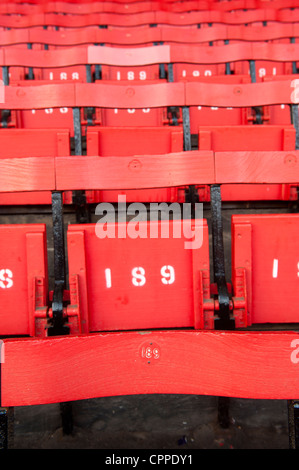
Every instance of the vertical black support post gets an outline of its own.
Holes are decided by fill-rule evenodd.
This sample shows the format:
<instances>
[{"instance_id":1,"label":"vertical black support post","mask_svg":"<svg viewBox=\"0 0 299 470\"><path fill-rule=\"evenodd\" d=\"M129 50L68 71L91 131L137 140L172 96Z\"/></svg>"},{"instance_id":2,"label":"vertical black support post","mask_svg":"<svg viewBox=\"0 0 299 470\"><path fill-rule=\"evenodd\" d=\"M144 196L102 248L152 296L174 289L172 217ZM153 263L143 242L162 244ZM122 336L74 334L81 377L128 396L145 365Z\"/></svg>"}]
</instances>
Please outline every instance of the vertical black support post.
<instances>
[{"instance_id":1,"label":"vertical black support post","mask_svg":"<svg viewBox=\"0 0 299 470\"><path fill-rule=\"evenodd\" d=\"M184 151L191 151L192 149L191 133L190 126L190 114L188 106L182 106L183 123L183 127L184 147ZM191 203L191 218L194 219L195 217L195 203L199 201L198 193L195 185L189 185L188 189L186 189L185 194L185 203Z\"/></svg>"},{"instance_id":2,"label":"vertical black support post","mask_svg":"<svg viewBox=\"0 0 299 470\"><path fill-rule=\"evenodd\" d=\"M295 400L289 400L287 401L288 411L288 416L289 438L289 448L292 449L299 449L299 401Z\"/></svg>"},{"instance_id":3,"label":"vertical black support post","mask_svg":"<svg viewBox=\"0 0 299 470\"><path fill-rule=\"evenodd\" d=\"M72 192L72 201L76 209L76 219L77 223L85 223L89 222L90 216L86 202L85 190L77 190ZM74 135L74 147L75 155L79 156L82 155L82 140L81 129L80 108L73 108L73 113Z\"/></svg>"},{"instance_id":4,"label":"vertical black support post","mask_svg":"<svg viewBox=\"0 0 299 470\"><path fill-rule=\"evenodd\" d=\"M171 106L167 108L167 110L168 116L171 121L171 125L176 126L178 125L179 112L179 108L175 106ZM174 81L174 75L173 68L173 64L169 63L168 66L168 73L167 80L169 83L173 83Z\"/></svg>"},{"instance_id":5,"label":"vertical black support post","mask_svg":"<svg viewBox=\"0 0 299 470\"><path fill-rule=\"evenodd\" d=\"M183 106L182 108L183 122L183 129L184 147L184 151L190 151L192 148L191 138L190 123L190 116L189 107L187 106Z\"/></svg>"},{"instance_id":6,"label":"vertical black support post","mask_svg":"<svg viewBox=\"0 0 299 470\"><path fill-rule=\"evenodd\" d=\"M173 68L173 64L169 63L168 66L168 82L174 82L174 75Z\"/></svg>"},{"instance_id":7,"label":"vertical black support post","mask_svg":"<svg viewBox=\"0 0 299 470\"><path fill-rule=\"evenodd\" d=\"M73 109L73 117L74 133L74 137L75 155L79 155L78 156L82 155L82 144L81 125L80 112L80 108L76 107L74 108Z\"/></svg>"},{"instance_id":8,"label":"vertical black support post","mask_svg":"<svg viewBox=\"0 0 299 470\"><path fill-rule=\"evenodd\" d=\"M0 450L6 450L11 447L12 447L13 443L13 422L14 410L15 409L11 408L1 407L1 388L2 384L1 375L1 367L4 360L4 348L3 343L4 342L0 341Z\"/></svg>"},{"instance_id":9,"label":"vertical black support post","mask_svg":"<svg viewBox=\"0 0 299 470\"><path fill-rule=\"evenodd\" d=\"M251 80L251 83L256 83L256 70L255 61L253 60L249 60L249 68Z\"/></svg>"},{"instance_id":10,"label":"vertical black support post","mask_svg":"<svg viewBox=\"0 0 299 470\"><path fill-rule=\"evenodd\" d=\"M213 41L210 41L209 44L209 46L213 46ZM212 23L208 23L208 26L211 27L214 25Z\"/></svg>"},{"instance_id":11,"label":"vertical black support post","mask_svg":"<svg viewBox=\"0 0 299 470\"><path fill-rule=\"evenodd\" d=\"M292 64L292 72L293 74L297 74L298 73L296 61L293 61ZM293 37L291 38L290 39L290 43L295 43L295 38Z\"/></svg>"},{"instance_id":12,"label":"vertical black support post","mask_svg":"<svg viewBox=\"0 0 299 470\"><path fill-rule=\"evenodd\" d=\"M233 329L234 323L230 318L230 311L229 306L230 300L227 286L225 268L225 261L223 237L222 209L221 206L221 190L220 185L211 185L211 206L212 228L213 252L214 280L217 286L218 291L219 311L219 318L215 320L215 329Z\"/></svg>"},{"instance_id":13,"label":"vertical black support post","mask_svg":"<svg viewBox=\"0 0 299 470\"><path fill-rule=\"evenodd\" d=\"M230 317L229 302L230 302L226 279L225 268L225 261L223 235L223 227L221 205L221 189L220 185L211 185L211 206L212 228L213 254L214 281L217 286L219 307L218 318L215 318L215 330L230 330L234 329L234 321ZM230 397L218 397L218 423L223 428L228 428L230 423L229 412Z\"/></svg>"},{"instance_id":14,"label":"vertical black support post","mask_svg":"<svg viewBox=\"0 0 299 470\"><path fill-rule=\"evenodd\" d=\"M298 150L299 148L299 124L298 111L298 107L299 105L296 103L290 105L291 121L291 123L294 127L296 132L295 149ZM297 72L296 62L295 65L295 67L293 62L293 74L297 74L298 70ZM293 37L292 39L291 37L291 42L296 42L295 41Z\"/></svg>"},{"instance_id":15,"label":"vertical black support post","mask_svg":"<svg viewBox=\"0 0 299 470\"><path fill-rule=\"evenodd\" d=\"M52 208L53 230L54 254L54 286L52 306L52 312L53 316L48 329L48 336L56 336L69 334L69 329L65 324L67 320L64 316L64 301L63 297L66 284L65 259L64 231L63 210L63 201L61 192L52 192ZM60 403L60 410L62 421L62 425L63 433L68 435L72 433L73 427L73 420L71 403Z\"/></svg>"},{"instance_id":16,"label":"vertical black support post","mask_svg":"<svg viewBox=\"0 0 299 470\"><path fill-rule=\"evenodd\" d=\"M255 114L255 124L263 124L262 113L263 113L262 108L263 107L258 106L252 108ZM256 65L254 60L249 60L249 68L251 80L251 83L256 83Z\"/></svg>"},{"instance_id":17,"label":"vertical black support post","mask_svg":"<svg viewBox=\"0 0 299 470\"><path fill-rule=\"evenodd\" d=\"M298 150L299 148L299 127L298 108L298 104L291 104L291 122L294 127L296 131L295 145L295 149Z\"/></svg>"},{"instance_id":18,"label":"vertical black support post","mask_svg":"<svg viewBox=\"0 0 299 470\"><path fill-rule=\"evenodd\" d=\"M48 44L44 44L44 49L47 50L49 49L49 45ZM47 30L48 28L47 24L46 26L45 24L43 27L44 30Z\"/></svg>"},{"instance_id":19,"label":"vertical black support post","mask_svg":"<svg viewBox=\"0 0 299 470\"><path fill-rule=\"evenodd\" d=\"M227 75L231 75L231 71L230 64L229 62L227 63L225 63L225 74ZM224 43L226 45L230 44L229 43L229 40L225 40Z\"/></svg>"},{"instance_id":20,"label":"vertical black support post","mask_svg":"<svg viewBox=\"0 0 299 470\"><path fill-rule=\"evenodd\" d=\"M8 126L8 119L9 119L11 114L10 110L2 110L1 115L1 125L3 128L7 128ZM2 69L3 86L8 86L9 84L9 70L8 66L3 66Z\"/></svg>"},{"instance_id":21,"label":"vertical black support post","mask_svg":"<svg viewBox=\"0 0 299 470\"><path fill-rule=\"evenodd\" d=\"M95 108L91 107L87 107L85 111L86 111L85 113L87 122L87 126L92 126L93 124L93 115L95 111ZM86 82L88 83L92 83L92 79L91 66L92 65L88 64L86 66Z\"/></svg>"},{"instance_id":22,"label":"vertical black support post","mask_svg":"<svg viewBox=\"0 0 299 470\"><path fill-rule=\"evenodd\" d=\"M3 407L0 407L0 450L7 450L13 447L14 425L14 408L12 407L7 408Z\"/></svg>"},{"instance_id":23,"label":"vertical black support post","mask_svg":"<svg viewBox=\"0 0 299 470\"><path fill-rule=\"evenodd\" d=\"M69 328L65 326L64 309L64 303L63 298L66 285L65 262L64 230L62 193L54 191L52 194L52 210L53 232L54 254L54 285L52 307L52 312L53 316L50 322L50 326L48 329L48 336L64 335L69 333Z\"/></svg>"},{"instance_id":24,"label":"vertical black support post","mask_svg":"<svg viewBox=\"0 0 299 470\"><path fill-rule=\"evenodd\" d=\"M159 64L159 78L162 79L166 79L166 72L165 65L163 64ZM163 45L163 42L154 42L153 45L155 46L159 45ZM149 25L152 27L156 27L158 25ZM170 81L169 78L168 81Z\"/></svg>"},{"instance_id":25,"label":"vertical black support post","mask_svg":"<svg viewBox=\"0 0 299 470\"><path fill-rule=\"evenodd\" d=\"M86 64L86 81L87 83L91 83L92 81L91 69L91 65L90 64Z\"/></svg>"},{"instance_id":26,"label":"vertical black support post","mask_svg":"<svg viewBox=\"0 0 299 470\"><path fill-rule=\"evenodd\" d=\"M8 422L7 409L5 408L0 408L0 450L4 450L8 449Z\"/></svg>"},{"instance_id":27,"label":"vertical black support post","mask_svg":"<svg viewBox=\"0 0 299 470\"><path fill-rule=\"evenodd\" d=\"M9 70L8 66L3 66L2 68L2 72L3 82L4 86L8 86L9 84Z\"/></svg>"},{"instance_id":28,"label":"vertical black support post","mask_svg":"<svg viewBox=\"0 0 299 470\"><path fill-rule=\"evenodd\" d=\"M34 80L34 76L33 69L34 68L30 67L28 69L28 80ZM30 43L28 43L27 46L28 49L32 49L32 44Z\"/></svg>"},{"instance_id":29,"label":"vertical black support post","mask_svg":"<svg viewBox=\"0 0 299 470\"><path fill-rule=\"evenodd\" d=\"M102 78L102 66L99 64L95 64L95 68L94 81L99 80L103 79ZM101 43L100 46L105 46L105 43ZM95 44L95 46L97 46L100 44Z\"/></svg>"}]
</instances>

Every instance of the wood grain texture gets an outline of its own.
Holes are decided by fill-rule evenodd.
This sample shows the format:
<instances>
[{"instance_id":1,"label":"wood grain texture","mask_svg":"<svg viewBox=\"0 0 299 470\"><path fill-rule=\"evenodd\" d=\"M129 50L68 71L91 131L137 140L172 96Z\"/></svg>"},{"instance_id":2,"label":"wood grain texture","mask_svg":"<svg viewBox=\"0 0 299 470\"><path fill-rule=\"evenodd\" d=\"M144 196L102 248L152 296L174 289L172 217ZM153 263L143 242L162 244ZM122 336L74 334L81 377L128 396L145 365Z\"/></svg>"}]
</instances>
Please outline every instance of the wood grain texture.
<instances>
[{"instance_id":1,"label":"wood grain texture","mask_svg":"<svg viewBox=\"0 0 299 470\"><path fill-rule=\"evenodd\" d=\"M292 11L287 9L282 10L268 9L262 9L229 12L225 11L210 10L206 11L195 11L184 14L166 11L150 11L133 13L129 15L125 15L121 13L91 13L84 15L58 15L54 13L38 13L20 16L0 15L0 26L14 28L27 28L39 26L58 26L72 28L78 28L104 24L108 24L112 26L138 26L152 24L187 25L195 25L201 23L208 23L239 24L259 22L264 21L294 23L298 22L299 13L295 10Z\"/></svg>"},{"instance_id":2,"label":"wood grain texture","mask_svg":"<svg viewBox=\"0 0 299 470\"><path fill-rule=\"evenodd\" d=\"M147 28L141 29L128 26L118 30L100 29L96 26L92 26L87 29L79 28L73 31L62 31L41 30L34 28L29 28L15 29L0 31L0 39L3 46L7 45L35 43L65 46L73 46L81 44L91 44L102 43L122 45L151 44L155 42L160 43L179 42L198 44L211 41L228 40L255 41L257 37L262 41L285 38L298 37L299 33L299 25L295 23L275 23L266 26L253 26L249 28L243 25L237 25L217 24L207 28L191 28L184 31L184 35L181 34L180 26L172 26L172 28L164 28L163 25L152 28ZM273 4L270 2L268 8Z\"/></svg>"},{"instance_id":3,"label":"wood grain texture","mask_svg":"<svg viewBox=\"0 0 299 470\"><path fill-rule=\"evenodd\" d=\"M75 94L75 86L72 82L67 84L50 84L40 85L16 86L6 86L4 92L4 100L0 104L0 109L15 109L19 110L32 109L40 109L60 107L73 107L76 105Z\"/></svg>"},{"instance_id":4,"label":"wood grain texture","mask_svg":"<svg viewBox=\"0 0 299 470\"><path fill-rule=\"evenodd\" d=\"M67 50L36 50L30 49L26 50L13 48L7 48L4 52L4 65L9 66L27 66L43 68L56 67L63 67L75 65L86 64L88 63L88 54L87 48L78 48L72 47Z\"/></svg>"},{"instance_id":5,"label":"wood grain texture","mask_svg":"<svg viewBox=\"0 0 299 470\"><path fill-rule=\"evenodd\" d=\"M191 184L212 184L214 180L214 161L213 152L208 151L202 152L194 151L153 156L119 157L62 157L56 158L56 190L95 189L133 189L183 186Z\"/></svg>"},{"instance_id":6,"label":"wood grain texture","mask_svg":"<svg viewBox=\"0 0 299 470\"><path fill-rule=\"evenodd\" d=\"M279 152L215 152L215 176L216 182L220 184L225 183L297 183L299 180L299 152L295 151L289 152L281 151Z\"/></svg>"},{"instance_id":7,"label":"wood grain texture","mask_svg":"<svg viewBox=\"0 0 299 470\"><path fill-rule=\"evenodd\" d=\"M115 66L138 66L154 64L182 63L205 64L217 64L229 62L256 60L263 60L283 62L289 62L296 61L299 55L299 44L278 44L247 42L214 47L193 45L181 45L175 44L143 47L125 48L89 46L79 48L71 47L67 49L49 50L25 50L13 47L0 51L0 66L22 66L44 68L66 67L74 65L91 64L97 64Z\"/></svg>"},{"instance_id":8,"label":"wood grain texture","mask_svg":"<svg viewBox=\"0 0 299 470\"><path fill-rule=\"evenodd\" d=\"M138 66L150 64L165 63L170 63L170 45L163 45L161 46L130 48L132 49L124 48L103 47L91 46L87 46L87 63L90 64L115 65L122 66Z\"/></svg>"},{"instance_id":9,"label":"wood grain texture","mask_svg":"<svg viewBox=\"0 0 299 470\"><path fill-rule=\"evenodd\" d=\"M20 158L0 159L0 184L1 192L43 191L54 190L55 188L55 169L54 158L48 157L29 157L27 158Z\"/></svg>"},{"instance_id":10,"label":"wood grain texture","mask_svg":"<svg viewBox=\"0 0 299 470\"><path fill-rule=\"evenodd\" d=\"M279 104L291 104L295 98L293 80L281 80L265 83L255 83L232 85L234 84L206 83L196 83L192 82L186 83L186 99L185 104L188 106L198 106L239 107L261 106Z\"/></svg>"},{"instance_id":11,"label":"wood grain texture","mask_svg":"<svg viewBox=\"0 0 299 470\"><path fill-rule=\"evenodd\" d=\"M102 12L119 13L130 14L139 12L156 11L160 9L160 2L156 1L150 2L145 0L138 2L132 2L128 1L124 3L120 2L119 3L98 1L92 3L88 0L80 3L75 2L69 3L64 1L43 3L39 4L35 3L27 4L17 3L4 4L0 5L0 14L10 14L14 13L27 14L46 12L53 12L60 11L64 13L79 14L84 14ZM263 8L264 4L263 1L253 0L232 0L229 2L211 3L205 0L191 0L178 4L169 2L164 8L168 11L177 12L186 12L192 10L213 10L225 12L235 10ZM292 0L275 0L277 1L267 3L267 9L295 8L297 3Z\"/></svg>"},{"instance_id":12,"label":"wood grain texture","mask_svg":"<svg viewBox=\"0 0 299 470\"><path fill-rule=\"evenodd\" d=\"M172 331L150 332L140 332L112 333L41 339L4 340L5 350L5 361L2 365L1 392L2 406L17 406L50 403L106 396L163 393L212 395L260 399L294 399L299 397L299 380L297 355L299 340L298 332L210 332L188 331ZM145 348L152 348L148 357L144 356Z\"/></svg>"},{"instance_id":13,"label":"wood grain texture","mask_svg":"<svg viewBox=\"0 0 299 470\"><path fill-rule=\"evenodd\" d=\"M64 1L58 2L38 3L23 4L18 2L14 3L0 5L0 14L7 14L17 13L22 14L29 14L45 12L51 13L56 11L73 14L85 14L101 12L119 13L130 14L139 12L156 11L160 9L160 2L156 1L150 2L145 0L138 2L130 2L130 1L115 3L111 1L97 1L92 3L88 0L79 3L75 2L69 3ZM212 10L226 12L236 10L264 8L265 4L263 1L255 0L230 0L230 2L211 3L207 0L190 0L178 4L169 2L163 9L174 12L186 12L192 10ZM296 2L292 0L275 0L277 1L267 3L267 9L271 9L278 10L282 8L296 8Z\"/></svg>"},{"instance_id":14,"label":"wood grain texture","mask_svg":"<svg viewBox=\"0 0 299 470\"><path fill-rule=\"evenodd\" d=\"M0 109L39 109L63 107L81 107L120 108L132 109L151 108L174 106L192 106L247 107L267 105L297 103L299 94L295 92L295 80L286 79L263 83L233 84L223 84L202 82L198 83L192 82L185 83L181 82L171 83L139 84L126 85L102 83L85 83L51 84L30 86L6 86L3 100L0 104Z\"/></svg>"},{"instance_id":15,"label":"wood grain texture","mask_svg":"<svg viewBox=\"0 0 299 470\"><path fill-rule=\"evenodd\" d=\"M244 43L230 44L222 46L214 46L212 49L210 46L186 45L170 45L170 63L183 63L206 64L223 63L230 62L256 60L264 60L284 62L292 61L296 61L299 55L299 49L298 45L292 44L288 45L282 44L258 43L246 42Z\"/></svg>"},{"instance_id":16,"label":"wood grain texture","mask_svg":"<svg viewBox=\"0 0 299 470\"><path fill-rule=\"evenodd\" d=\"M185 87L183 83L168 83L146 84L141 85L136 83L128 85L110 84L105 83L101 84L91 84L77 83L75 92L76 94L76 106L82 107L85 106L91 106L109 108L138 108L150 108L170 106L183 106L185 103Z\"/></svg>"}]
</instances>

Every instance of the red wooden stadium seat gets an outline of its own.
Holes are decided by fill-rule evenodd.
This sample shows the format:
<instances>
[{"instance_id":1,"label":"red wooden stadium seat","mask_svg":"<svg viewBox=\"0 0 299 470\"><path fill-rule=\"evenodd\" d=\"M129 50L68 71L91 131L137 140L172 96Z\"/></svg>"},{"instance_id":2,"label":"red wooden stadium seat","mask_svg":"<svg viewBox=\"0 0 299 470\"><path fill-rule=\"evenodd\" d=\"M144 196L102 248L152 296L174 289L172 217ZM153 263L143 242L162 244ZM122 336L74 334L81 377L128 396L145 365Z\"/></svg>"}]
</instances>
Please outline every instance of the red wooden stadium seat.
<instances>
[{"instance_id":1,"label":"red wooden stadium seat","mask_svg":"<svg viewBox=\"0 0 299 470\"><path fill-rule=\"evenodd\" d=\"M137 235L142 232L144 238L130 238L130 223L109 223L105 229L100 221L95 225L69 225L68 230L68 248L69 276L78 276L80 307L77 314L81 321L81 328L85 333L95 331L185 327L196 326L201 329L204 323L203 306L204 299L209 298L209 254L208 231L206 221L186 221L186 227L181 220L174 220L168 228L167 222L139 222L139 226L132 229ZM198 293L195 280L200 274L205 285L204 293ZM101 238L103 230L113 237ZM191 249L186 245L192 245L192 238L198 249ZM169 238L165 237L168 232Z\"/></svg>"},{"instance_id":2,"label":"red wooden stadium seat","mask_svg":"<svg viewBox=\"0 0 299 470\"><path fill-rule=\"evenodd\" d=\"M235 295L246 292L248 307L248 325L274 323L296 323L298 319L295 297L298 284L298 263L296 257L297 243L297 234L299 219L297 214L278 214L233 215L232 220L232 282L236 289ZM246 278L245 285L239 282L241 270L245 270Z\"/></svg>"},{"instance_id":3,"label":"red wooden stadium seat","mask_svg":"<svg viewBox=\"0 0 299 470\"><path fill-rule=\"evenodd\" d=\"M17 335L20 336L34 336L36 333L36 323L39 318L45 319L47 310L48 284L48 274L46 240L46 226L42 224L16 224L12 225L0 225L1 266L0 273L0 287L1 291L0 302L1 307L0 326L0 332L1 336Z\"/></svg>"}]
</instances>

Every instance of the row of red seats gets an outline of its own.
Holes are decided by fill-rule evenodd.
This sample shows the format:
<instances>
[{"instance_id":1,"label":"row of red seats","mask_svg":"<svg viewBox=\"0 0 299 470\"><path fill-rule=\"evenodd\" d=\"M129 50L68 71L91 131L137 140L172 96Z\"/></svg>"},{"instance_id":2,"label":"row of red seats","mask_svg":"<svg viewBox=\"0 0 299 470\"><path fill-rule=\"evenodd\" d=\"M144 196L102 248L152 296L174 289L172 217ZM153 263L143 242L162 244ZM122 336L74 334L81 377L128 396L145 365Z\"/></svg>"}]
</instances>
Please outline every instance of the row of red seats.
<instances>
[{"instance_id":1,"label":"row of red seats","mask_svg":"<svg viewBox=\"0 0 299 470\"><path fill-rule=\"evenodd\" d=\"M168 81L199 81L211 76L238 75L250 76L252 63L254 62L254 81L260 81L268 77L297 73L298 44L289 44L286 51L286 44L250 43L239 43L222 46L211 46L180 45L176 44L129 48L124 48L92 46L47 51L13 47L0 50L0 66L5 67L9 80L9 84L13 84L26 79L45 80L49 82L57 80L84 82L112 80L118 81L145 82L168 78ZM160 72L163 65L164 75ZM32 76L28 76L30 67Z\"/></svg>"},{"instance_id":2,"label":"row of red seats","mask_svg":"<svg viewBox=\"0 0 299 470\"><path fill-rule=\"evenodd\" d=\"M180 13L165 11L161 10L128 14L116 13L93 13L81 15L75 14L40 13L24 15L16 14L0 15L0 26L8 28L23 28L45 26L51 26L71 28L78 28L97 25L105 26L118 26L122 27L165 24L187 26L196 25L204 23L242 24L261 22L268 22L297 23L299 12L298 6L295 8L269 9L254 9L231 11L219 11L215 10L195 11L191 11Z\"/></svg>"},{"instance_id":3,"label":"row of red seats","mask_svg":"<svg viewBox=\"0 0 299 470\"><path fill-rule=\"evenodd\" d=\"M55 13L82 14L105 12L116 13L131 14L139 12L156 11L160 10L178 12L203 11L215 10L218 11L229 11L253 9L275 9L297 8L297 3L293 0L276 1L254 0L232 0L218 2L213 0L192 0L183 2L175 1L150 1L144 0L142 1L125 1L121 2L103 1L92 2L88 1L79 3L62 1L58 2L41 2L24 4L19 2L12 2L8 4L5 3L0 5L0 10L1 14L12 14L16 13L25 15L42 12Z\"/></svg>"},{"instance_id":4,"label":"row of red seats","mask_svg":"<svg viewBox=\"0 0 299 470\"><path fill-rule=\"evenodd\" d=\"M207 222L194 221L184 229L182 220L171 222L169 238L122 238L99 238L96 232L102 229L94 224L69 225L67 234L70 292L66 293L69 303L65 312L72 334L119 330L177 328L214 329L216 321L214 311L218 309L214 299L215 289L210 277L209 234ZM237 215L232 218L232 251L233 255L232 274L232 310L238 328L267 323L297 323L296 292L298 281L298 262L291 251L286 251L284 246L292 246L294 250L298 249L297 235L299 223L299 216L292 214L269 215ZM0 286L1 290L1 334L5 336L16 335L45 336L49 317L48 302L51 293L48 288L46 229L45 225L3 225L0 230L1 250ZM149 222L139 222L137 233L149 234L152 229ZM166 222L156 222L157 234L167 229ZM121 231L120 225L110 223L108 231ZM185 243L198 243L199 249L185 249ZM180 232L188 235L176 239L174 234ZM284 308L286 294L289 301L288 309ZM200 290L195 279L200 274Z\"/></svg>"},{"instance_id":5,"label":"row of red seats","mask_svg":"<svg viewBox=\"0 0 299 470\"><path fill-rule=\"evenodd\" d=\"M148 155L162 154L187 150L192 135L197 138L197 149L202 150L225 151L294 151L296 147L296 128L291 124L292 94L294 94L293 80L271 82L272 94L265 102L265 91L270 89L268 83L256 84L254 89L248 84L235 86L231 84L211 84L211 79L208 83L180 84L170 83L147 85L126 84L110 85L104 83L81 85L67 84L63 85L24 87L10 86L5 88L6 102L2 107L7 106L11 111L10 119L15 118L15 126L24 129L3 129L3 134L9 142L13 134L14 140L10 145L9 154L6 149L4 155L13 157L52 154L57 153L54 135L60 142L64 136L64 155L70 154L70 137L74 135L74 118L70 108L78 106L82 108L81 117L82 133L86 139L86 154L103 156ZM223 187L223 200L272 199L297 199L296 185L286 187L278 184L270 186L258 186L240 188L229 185ZM136 200L145 202L156 201L184 201L184 192L179 189L175 191L145 191L138 194L134 191L126 193L129 201ZM281 102L291 105L270 106L272 119L262 126L254 124L255 116L251 109L264 103L269 104ZM117 201L118 192L102 192L99 200ZM22 199L23 204L32 201L43 203L50 202L49 195L46 199L34 198L30 195ZM21 198L17 195L1 195L2 205ZM52 137L52 151L48 145L42 146L47 129L52 128L48 135ZM200 189L200 201L210 200L207 186ZM182 107L187 111L186 118L189 123L189 133L184 127ZM91 126L83 113L92 105ZM99 195L88 193L88 202L96 202ZM47 90L48 97L47 108L43 109L42 98ZM27 149L22 148L19 143L25 138L29 139ZM33 128L40 129L36 134L36 140L32 142ZM220 87L224 87L221 96L226 97L224 101L218 96ZM113 104L122 102L121 108L112 108ZM251 94L243 102L242 97L250 90ZM231 104L235 107L231 109L224 108L225 104ZM168 90L168 97L165 101L163 94ZM251 108L240 107L240 103L245 104ZM27 111L13 110L26 107ZM175 114L166 111L175 108ZM197 102L204 106L192 106ZM169 108L161 108L163 102ZM233 76L232 84L238 82ZM82 102L73 98L75 94ZM221 125L225 118L226 126ZM177 119L177 125L171 125ZM78 152L82 154L82 145ZM153 99L156 103L152 109ZM62 155L60 151L55 155ZM213 125L207 126L210 121ZM14 123L10 121L8 126Z\"/></svg>"},{"instance_id":6,"label":"row of red seats","mask_svg":"<svg viewBox=\"0 0 299 470\"><path fill-rule=\"evenodd\" d=\"M207 23L196 24L187 27L168 25L159 25L152 27L148 25L131 27L109 27L93 26L78 28L68 28L49 26L16 29L0 28L1 47L22 44L29 45L33 48L41 47L70 47L85 44L99 44L125 46L143 45L157 43L164 43L208 44L212 42L215 45L224 41L253 42L290 40L290 38L298 38L298 23L281 23L255 22L244 25L230 25Z\"/></svg>"}]
</instances>

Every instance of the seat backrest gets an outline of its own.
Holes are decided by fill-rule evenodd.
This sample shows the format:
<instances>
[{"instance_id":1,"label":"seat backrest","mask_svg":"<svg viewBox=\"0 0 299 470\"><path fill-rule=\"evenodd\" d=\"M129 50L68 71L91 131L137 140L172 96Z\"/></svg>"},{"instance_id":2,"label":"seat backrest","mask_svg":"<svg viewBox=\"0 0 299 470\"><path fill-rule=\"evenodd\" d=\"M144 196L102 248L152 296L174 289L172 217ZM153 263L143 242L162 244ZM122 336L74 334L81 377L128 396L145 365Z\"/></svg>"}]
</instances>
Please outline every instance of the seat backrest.
<instances>
[{"instance_id":1,"label":"seat backrest","mask_svg":"<svg viewBox=\"0 0 299 470\"><path fill-rule=\"evenodd\" d=\"M34 314L39 285L44 288L44 294L47 290L47 282L48 276L47 269L46 226L43 224L18 224L16 225L0 225L0 257L1 261L0 272L0 335L33 335L35 330L35 319ZM45 299L42 299L42 304L45 305Z\"/></svg>"},{"instance_id":2,"label":"seat backrest","mask_svg":"<svg viewBox=\"0 0 299 470\"><path fill-rule=\"evenodd\" d=\"M183 151L183 129L175 127L141 128L132 127L128 128L115 127L111 128L107 127L93 127L87 129L87 155L94 156L94 155L107 156L138 155L150 154L149 155L173 153Z\"/></svg>"},{"instance_id":3,"label":"seat backrest","mask_svg":"<svg viewBox=\"0 0 299 470\"><path fill-rule=\"evenodd\" d=\"M298 322L297 294L299 283L299 266L296 254L299 249L298 231L299 227L299 214L262 214L260 215L233 215L232 220L232 278L233 284L237 289L240 270L245 269L249 317L249 324L274 323L289 323Z\"/></svg>"},{"instance_id":4,"label":"seat backrest","mask_svg":"<svg viewBox=\"0 0 299 470\"><path fill-rule=\"evenodd\" d=\"M140 221L137 229L132 228L132 223L106 223L107 237L99 238L106 226L100 220L97 224L77 225L69 225L67 234L69 277L78 276L79 280L80 314L83 330L88 331L143 329L150 328L187 327L202 324L200 309L202 294L199 290L199 276L201 272L205 282L209 282L209 251L208 228L206 220L188 220L184 228L182 220L153 222ZM192 244L191 235L194 230L194 249L189 249L185 243ZM135 237L139 233L141 237Z\"/></svg>"},{"instance_id":5,"label":"seat backrest","mask_svg":"<svg viewBox=\"0 0 299 470\"><path fill-rule=\"evenodd\" d=\"M198 144L199 150L227 151L252 150L263 150L267 151L284 150L295 150L296 132L294 126L279 126L265 125L255 126L251 125L235 126L224 126L204 126L200 127Z\"/></svg>"},{"instance_id":6,"label":"seat backrest","mask_svg":"<svg viewBox=\"0 0 299 470\"><path fill-rule=\"evenodd\" d=\"M17 157L27 157L50 156L48 157L65 156L70 155L70 133L68 130L50 129L1 129L0 138L0 158Z\"/></svg>"}]
</instances>

